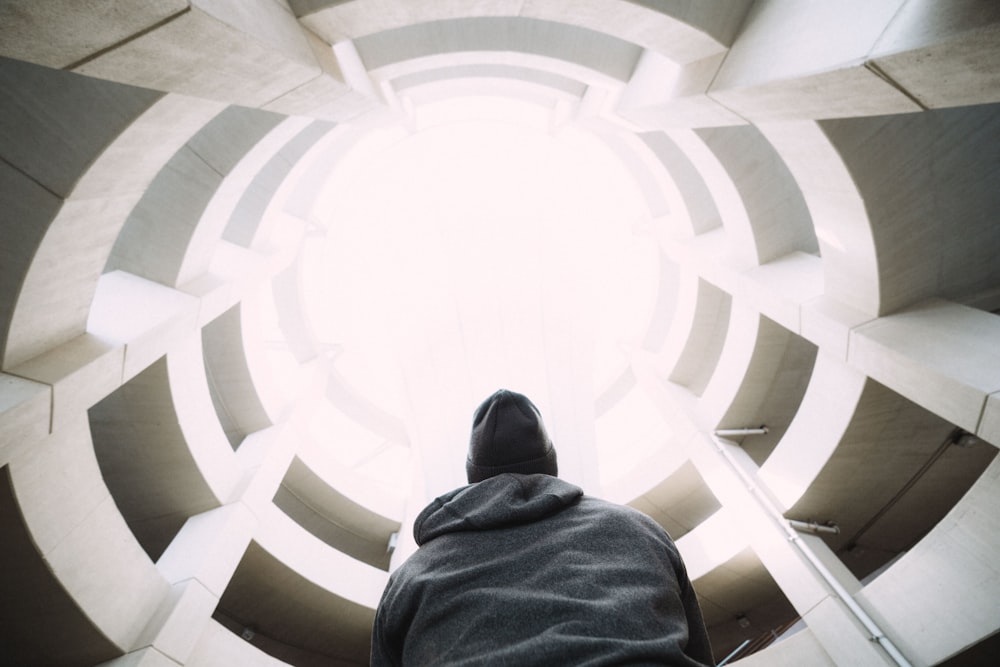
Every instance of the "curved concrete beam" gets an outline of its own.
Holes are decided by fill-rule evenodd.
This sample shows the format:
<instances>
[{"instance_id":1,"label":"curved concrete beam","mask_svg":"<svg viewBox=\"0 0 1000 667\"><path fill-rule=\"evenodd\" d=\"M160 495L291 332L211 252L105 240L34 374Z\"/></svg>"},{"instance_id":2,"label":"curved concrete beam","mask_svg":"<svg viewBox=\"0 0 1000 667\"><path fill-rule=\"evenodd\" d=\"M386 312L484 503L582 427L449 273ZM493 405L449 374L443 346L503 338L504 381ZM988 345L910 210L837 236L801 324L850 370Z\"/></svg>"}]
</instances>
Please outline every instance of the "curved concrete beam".
<instances>
[{"instance_id":1,"label":"curved concrete beam","mask_svg":"<svg viewBox=\"0 0 1000 667\"><path fill-rule=\"evenodd\" d=\"M293 9L304 23L331 44L422 23L469 17L521 17L553 21L601 32L653 49L680 63L686 63L723 51L733 38L749 5L748 1L728 3L724 12L707 11L705 4L683 0L676 2L627 2L623 0L524 1L518 0L457 0L416 5L402 0L349 0L345 2L330 0L292 0Z\"/></svg>"},{"instance_id":2,"label":"curved concrete beam","mask_svg":"<svg viewBox=\"0 0 1000 667\"><path fill-rule=\"evenodd\" d=\"M253 109L229 107L209 122L169 159L146 189L119 233L108 261L108 270L119 269L172 287L205 271L216 242L222 235L227 219L216 207L208 207L215 197L225 197L227 191L219 192L227 176L246 158L254 158L256 170L271 156L278 146L272 141L262 151L250 152L284 120L282 116ZM280 139L287 140L286 133L279 133ZM188 258L192 253L199 261Z\"/></svg>"},{"instance_id":3,"label":"curved concrete beam","mask_svg":"<svg viewBox=\"0 0 1000 667\"><path fill-rule=\"evenodd\" d=\"M756 263L763 264L793 252L816 253L818 246L811 219L798 184L781 158L762 134L753 126L730 127L701 129L697 131L698 136L715 155L739 193L749 223Z\"/></svg>"},{"instance_id":4,"label":"curved concrete beam","mask_svg":"<svg viewBox=\"0 0 1000 667\"><path fill-rule=\"evenodd\" d=\"M183 343L175 347L167 354L166 359L169 388L179 429L201 477L216 498L225 499L230 497L240 480L231 445L225 435L210 394L201 337L192 336Z\"/></svg>"},{"instance_id":5,"label":"curved concrete beam","mask_svg":"<svg viewBox=\"0 0 1000 667\"><path fill-rule=\"evenodd\" d=\"M431 53L407 57L370 70L371 78L384 88L394 82L413 77L420 77L446 68L455 66L467 69L478 68L490 70L505 69L510 74L518 74L522 72L537 72L541 75L568 82L562 85L583 86L616 94L622 87L621 81L586 65L545 54L506 51L501 48L493 51L480 50L472 47L467 50L457 52Z\"/></svg>"},{"instance_id":6,"label":"curved concrete beam","mask_svg":"<svg viewBox=\"0 0 1000 667\"><path fill-rule=\"evenodd\" d=\"M687 388L695 395L701 395L716 369L727 337L732 304L730 295L693 274L682 271L679 282L678 311L672 322L664 347L664 354L661 361L665 376L671 381Z\"/></svg>"},{"instance_id":7,"label":"curved concrete beam","mask_svg":"<svg viewBox=\"0 0 1000 667\"><path fill-rule=\"evenodd\" d=\"M819 253L823 260L823 295L835 302L874 316L879 310L880 264L871 220L865 205L865 200L843 157L818 122L794 122L761 124L758 129L786 165L808 208ZM845 354L847 340L843 340Z\"/></svg>"},{"instance_id":8,"label":"curved concrete beam","mask_svg":"<svg viewBox=\"0 0 1000 667\"><path fill-rule=\"evenodd\" d=\"M303 119L287 119L253 150L256 155L248 154L240 166L240 176L223 185L235 201L230 214L222 216L226 223L223 238L250 249L275 243L270 237L281 231L285 233L280 237L282 245L295 247L284 220L269 222L267 217L277 217L275 209L279 206L283 213L288 203L282 195L283 186L296 187L295 179L302 178L306 169L315 169L317 162L310 158L324 138L335 126L323 121L303 123ZM330 169L330 165L323 165L322 172ZM273 229L279 225L285 229L279 230ZM191 273L197 274L197 266ZM220 197L224 203L228 198Z\"/></svg>"},{"instance_id":9,"label":"curved concrete beam","mask_svg":"<svg viewBox=\"0 0 1000 667\"><path fill-rule=\"evenodd\" d=\"M641 53L641 48L629 42L589 29L573 27L559 22L509 17L453 18L421 23L375 33L354 40L366 69L382 79L398 76L398 68L410 61L410 68L426 69L428 62L439 62L443 65L454 64L461 54L497 54L504 63L515 64L528 61L534 56L551 62L555 71L574 66L600 80L626 82L630 76Z\"/></svg>"},{"instance_id":10,"label":"curved concrete beam","mask_svg":"<svg viewBox=\"0 0 1000 667\"><path fill-rule=\"evenodd\" d=\"M648 145L631 132L625 131L612 123L595 118L581 118L578 122L582 128L589 130L596 138L600 139L617 158L640 190L646 203L649 218L672 219L671 200L676 201L679 197L669 172L664 170L662 164L649 149ZM638 220L637 225L641 231L645 225L645 220Z\"/></svg>"},{"instance_id":11,"label":"curved concrete beam","mask_svg":"<svg viewBox=\"0 0 1000 667\"><path fill-rule=\"evenodd\" d=\"M708 189L704 180L689 158L667 134L662 132L648 132L639 135L662 164L668 178L673 182L677 197L669 207L670 214L664 219L665 227L664 232L670 236L681 238L688 238L721 227L721 216L716 204Z\"/></svg>"},{"instance_id":12,"label":"curved concrete beam","mask_svg":"<svg viewBox=\"0 0 1000 667\"><path fill-rule=\"evenodd\" d=\"M593 30L598 30L637 44L663 55L678 64L685 64L723 53L732 42L751 4L746 0L726 3L725 7L709 7L704 3L688 0L662 2L658 0L638 0L634 2L618 0L526 0L521 15L529 17L559 21Z\"/></svg>"},{"instance_id":13,"label":"curved concrete beam","mask_svg":"<svg viewBox=\"0 0 1000 667\"><path fill-rule=\"evenodd\" d=\"M110 490L137 539L153 560L158 559L188 517L219 505L222 501L203 474L198 454L187 441L176 405L181 398L171 392L168 363L162 360L151 365L89 411L95 449ZM232 452L219 428L220 445L232 457ZM222 474L231 474L231 469L221 469Z\"/></svg>"},{"instance_id":14,"label":"curved concrete beam","mask_svg":"<svg viewBox=\"0 0 1000 667\"><path fill-rule=\"evenodd\" d=\"M791 423L784 435L760 470L761 477L784 508L791 507L811 485L840 442L857 409L866 380L864 375L824 354L818 354L813 368L808 387Z\"/></svg>"},{"instance_id":15,"label":"curved concrete beam","mask_svg":"<svg viewBox=\"0 0 1000 667\"><path fill-rule=\"evenodd\" d=\"M562 99L581 99L586 92L586 84L571 77L521 65L476 63L465 65L449 65L434 69L427 69L393 78L390 82L397 94L413 95L415 89L433 85L441 89L444 83L453 83L458 90L460 84L464 82L464 89L473 88L467 94L484 94L482 88L474 88L490 83L506 82L511 84L522 83L527 89L544 88L553 96ZM446 97L442 91L436 96L438 99ZM510 97L517 99L521 95L511 94ZM461 95L454 92L453 96Z\"/></svg>"},{"instance_id":16,"label":"curved concrete beam","mask_svg":"<svg viewBox=\"0 0 1000 667\"><path fill-rule=\"evenodd\" d=\"M964 449L952 445L953 425L872 380L866 380L848 423L841 425L843 435L812 482L798 500L786 511L789 517L821 523L832 520L840 526L840 534L824 536L824 541L860 580L893 559L934 526L983 471L996 449L984 444ZM904 523L894 512L901 510L896 495L906 490L905 502L920 510L909 513Z\"/></svg>"},{"instance_id":17,"label":"curved concrete beam","mask_svg":"<svg viewBox=\"0 0 1000 667\"><path fill-rule=\"evenodd\" d=\"M112 244L131 208L171 154L199 127L221 109L216 105L178 98L11 61L4 61L0 71L16 80L4 100L12 106L2 114L19 132L8 131L0 148L4 157L4 195L14 196L9 211L32 224L20 224L5 248L21 250L2 263L6 283L21 287L4 295L12 301L3 307L5 365L12 366L83 333L89 305ZM66 158L54 161L41 159L54 153ZM63 261L72 248L73 264ZM40 141L47 150L36 151Z\"/></svg>"},{"instance_id":18,"label":"curved concrete beam","mask_svg":"<svg viewBox=\"0 0 1000 667\"><path fill-rule=\"evenodd\" d=\"M1000 228L995 223L995 212L1000 206L1000 191L995 186L1000 174L1000 147L993 139L1000 131L1000 105L986 105L974 107L934 110L919 114L823 121L819 124L840 156L866 208L878 267L878 315L885 315L932 296L960 300L1000 285L1000 264L994 260L1000 251ZM960 221L963 229L959 235L945 221Z\"/></svg>"},{"instance_id":19,"label":"curved concrete beam","mask_svg":"<svg viewBox=\"0 0 1000 667\"><path fill-rule=\"evenodd\" d=\"M242 326L243 322L241 305L236 305L202 328L202 343L205 372L208 379L212 402L222 426L234 451L248 434L271 426L273 422L262 403L249 371L246 350L243 343Z\"/></svg>"},{"instance_id":20,"label":"curved concrete beam","mask_svg":"<svg viewBox=\"0 0 1000 667\"><path fill-rule=\"evenodd\" d=\"M766 347L772 336L783 337L779 327L765 327L765 321L757 312L734 300L729 315L727 332L718 362L698 401L697 418L708 430L718 427L736 400L745 379L750 371L759 347Z\"/></svg>"},{"instance_id":21,"label":"curved concrete beam","mask_svg":"<svg viewBox=\"0 0 1000 667\"><path fill-rule=\"evenodd\" d=\"M387 519L357 503L339 491L335 480L321 477L297 457L290 466L274 499L275 505L310 533L334 549L375 567L388 570L391 551L388 547L391 534L400 531L400 522Z\"/></svg>"},{"instance_id":22,"label":"curved concrete beam","mask_svg":"<svg viewBox=\"0 0 1000 667\"><path fill-rule=\"evenodd\" d=\"M817 352L816 347L768 318L761 317L758 338L752 358L740 382L736 383L738 390L717 426L721 429L754 427L762 424L767 426L769 433L744 439L739 443L760 466L769 457L777 443L781 441L789 424L799 413L804 395L811 380Z\"/></svg>"},{"instance_id":23,"label":"curved concrete beam","mask_svg":"<svg viewBox=\"0 0 1000 667\"><path fill-rule=\"evenodd\" d=\"M901 647L923 664L936 664L1000 630L1000 616L994 613L1000 592L1000 575L996 555L1000 549L1000 527L995 509L1000 493L1000 458L997 458L965 496L933 530L893 566L865 588L860 598L878 609L882 618L897 631ZM904 630L914 627L919 628L917 632Z\"/></svg>"},{"instance_id":24,"label":"curved concrete beam","mask_svg":"<svg viewBox=\"0 0 1000 667\"><path fill-rule=\"evenodd\" d=\"M267 514L261 518L261 524L255 537L260 546L303 578L320 587L328 593L365 608L373 613L389 576L387 572L354 559L328 546L313 536L276 507L272 506Z\"/></svg>"},{"instance_id":25,"label":"curved concrete beam","mask_svg":"<svg viewBox=\"0 0 1000 667\"><path fill-rule=\"evenodd\" d=\"M167 593L167 585L126 524L103 478L95 457L86 417L80 413L74 422L28 449L10 463L13 488L25 522L39 553L60 583L82 611L107 637L124 651L130 648Z\"/></svg>"},{"instance_id":26,"label":"curved concrete beam","mask_svg":"<svg viewBox=\"0 0 1000 667\"><path fill-rule=\"evenodd\" d=\"M696 171L709 193L720 216L721 228L726 234L710 236L705 233L716 230L714 225L704 223L698 228L705 230L701 235L708 239L723 239L726 243L715 249L729 257L728 262L734 264L739 270L760 264L760 257L757 252L757 243L753 236L754 229L735 179L745 176L738 171L731 173L702 137L690 130L671 130L665 133L669 139L682 153Z\"/></svg>"},{"instance_id":27,"label":"curved concrete beam","mask_svg":"<svg viewBox=\"0 0 1000 667\"><path fill-rule=\"evenodd\" d=\"M372 480L346 468L330 456L327 445L312 438L305 438L299 445L297 456L301 463L321 480L349 500L388 521L398 523L403 520L407 504L405 491L397 486L390 487Z\"/></svg>"},{"instance_id":28,"label":"curved concrete beam","mask_svg":"<svg viewBox=\"0 0 1000 667\"><path fill-rule=\"evenodd\" d=\"M291 663L306 659L328 662L332 659L349 664L363 664L370 651L370 630L374 617L374 607L341 596L325 586L335 577L328 576L314 577L322 569L326 575L338 573L356 581L367 578L362 573L326 553L306 548L294 532L282 531L282 539L291 539L290 549L275 543L252 542L212 617L234 633L242 633L248 625L254 631L250 641L256 648ZM292 549L311 559L311 567L301 559L287 558ZM380 593L387 574L376 570L383 578L370 584ZM321 544L288 519L288 525L309 539Z\"/></svg>"},{"instance_id":29,"label":"curved concrete beam","mask_svg":"<svg viewBox=\"0 0 1000 667\"><path fill-rule=\"evenodd\" d=\"M625 502L655 519L676 541L707 523L720 510L721 505L690 461L680 459L675 447L662 447L654 457L650 457L619 483L621 494L619 502ZM646 470L639 470L646 465Z\"/></svg>"}]
</instances>

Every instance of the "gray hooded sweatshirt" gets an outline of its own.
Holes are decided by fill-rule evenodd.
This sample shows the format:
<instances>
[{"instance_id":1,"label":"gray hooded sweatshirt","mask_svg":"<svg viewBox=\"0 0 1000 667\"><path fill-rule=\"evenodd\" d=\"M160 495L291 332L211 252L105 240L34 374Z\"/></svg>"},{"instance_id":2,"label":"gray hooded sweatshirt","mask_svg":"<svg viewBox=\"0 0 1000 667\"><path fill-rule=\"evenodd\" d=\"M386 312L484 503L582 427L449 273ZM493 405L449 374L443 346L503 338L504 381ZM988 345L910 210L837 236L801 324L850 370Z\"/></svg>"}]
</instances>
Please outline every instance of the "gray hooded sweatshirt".
<instances>
[{"instance_id":1,"label":"gray hooded sweatshirt","mask_svg":"<svg viewBox=\"0 0 1000 667\"><path fill-rule=\"evenodd\" d=\"M419 548L390 578L376 614L372 643L372 665L490 665L531 666L667 665L689 667L714 664L700 609L674 542L651 518L633 509L585 496L580 488L551 476L506 473L460 488L436 499L418 516L413 529Z\"/></svg>"}]
</instances>

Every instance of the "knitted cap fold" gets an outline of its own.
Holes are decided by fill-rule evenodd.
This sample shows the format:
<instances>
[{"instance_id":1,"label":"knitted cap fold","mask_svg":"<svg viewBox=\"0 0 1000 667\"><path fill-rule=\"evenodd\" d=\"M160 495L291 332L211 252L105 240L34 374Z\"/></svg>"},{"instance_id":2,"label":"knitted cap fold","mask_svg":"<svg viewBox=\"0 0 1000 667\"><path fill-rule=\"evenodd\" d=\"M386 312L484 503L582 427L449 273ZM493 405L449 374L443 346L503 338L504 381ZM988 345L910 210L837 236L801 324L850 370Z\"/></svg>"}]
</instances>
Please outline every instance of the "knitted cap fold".
<instances>
[{"instance_id":1,"label":"knitted cap fold","mask_svg":"<svg viewBox=\"0 0 1000 667\"><path fill-rule=\"evenodd\" d=\"M466 468L469 483L474 483L505 472L528 474L540 473L556 476L558 471L556 453L543 425L539 411L529 399L518 393L501 389L484 401L475 411Z\"/></svg>"}]
</instances>

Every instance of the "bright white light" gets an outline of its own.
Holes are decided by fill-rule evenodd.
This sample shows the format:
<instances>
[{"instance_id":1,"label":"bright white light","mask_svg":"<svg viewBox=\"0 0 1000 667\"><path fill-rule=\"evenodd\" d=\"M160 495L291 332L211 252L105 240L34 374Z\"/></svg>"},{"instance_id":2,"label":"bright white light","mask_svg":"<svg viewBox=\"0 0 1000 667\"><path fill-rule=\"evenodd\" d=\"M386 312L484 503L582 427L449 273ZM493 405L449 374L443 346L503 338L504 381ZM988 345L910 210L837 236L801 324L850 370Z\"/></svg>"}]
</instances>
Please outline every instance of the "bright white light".
<instances>
[{"instance_id":1,"label":"bright white light","mask_svg":"<svg viewBox=\"0 0 1000 667\"><path fill-rule=\"evenodd\" d=\"M343 346L336 368L353 386L389 412L400 414L408 387L421 386L420 378L406 377L407 358L443 347L452 373L469 377L472 388L513 382L519 386L549 387L544 360L547 330L561 327L593 341L593 363L596 386L608 382L627 365L620 343L640 344L654 304L659 258L650 238L632 234L635 223L648 215L638 187L615 156L588 132L570 126L548 133L535 107L514 122L469 119L480 108L498 112L493 100L489 105L446 109L434 119L423 116L424 130L406 135L397 128L371 134L337 165L316 213L330 229L324 246L310 249L305 267L304 300L319 339Z\"/></svg>"},{"instance_id":2,"label":"bright white light","mask_svg":"<svg viewBox=\"0 0 1000 667\"><path fill-rule=\"evenodd\" d=\"M698 525L696 529L686 534L678 540L677 544L687 566L689 576L693 579L697 579L738 555L749 543L749 537L758 516L742 505L724 506Z\"/></svg>"},{"instance_id":3,"label":"bright white light","mask_svg":"<svg viewBox=\"0 0 1000 667\"><path fill-rule=\"evenodd\" d=\"M604 485L608 486L614 483L655 454L672 435L671 429L665 424L661 415L645 392L640 390L630 392L611 408L596 424L596 439L598 454L600 458L600 476Z\"/></svg>"},{"instance_id":4,"label":"bright white light","mask_svg":"<svg viewBox=\"0 0 1000 667\"><path fill-rule=\"evenodd\" d=\"M310 166L306 188L289 184L290 215L273 223L272 244L298 254L299 295L289 295L290 284L261 302L264 317L255 331L274 371L271 385L282 388L314 441L327 449L329 461L380 486L429 497L464 483L464 457L472 408L499 386L527 393L539 406L560 452L560 474L595 493L636 466L669 437L656 410L637 388L594 420L595 400L622 378L647 335L661 283L661 258L643 191L632 171L641 161L603 143L606 136L575 123L572 108L552 108L510 99L480 98L417 104L403 124L354 130L342 127ZM328 363L349 404L341 405L322 392ZM315 344L334 355L315 358ZM311 193L308 212L301 205L303 193Z\"/></svg>"}]
</instances>

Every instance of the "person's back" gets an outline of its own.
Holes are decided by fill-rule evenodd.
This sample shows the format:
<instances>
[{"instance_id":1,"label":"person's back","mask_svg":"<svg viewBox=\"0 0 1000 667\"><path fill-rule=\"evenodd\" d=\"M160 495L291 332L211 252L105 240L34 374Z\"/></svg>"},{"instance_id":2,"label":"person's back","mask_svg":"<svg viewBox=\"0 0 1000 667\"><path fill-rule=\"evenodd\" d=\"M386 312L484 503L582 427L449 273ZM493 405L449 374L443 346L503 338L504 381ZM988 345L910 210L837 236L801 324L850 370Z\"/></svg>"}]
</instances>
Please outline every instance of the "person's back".
<instances>
[{"instance_id":1,"label":"person's back","mask_svg":"<svg viewBox=\"0 0 1000 667\"><path fill-rule=\"evenodd\" d=\"M504 420L519 419L530 400L510 392L497 392L476 412L469 466L470 484L436 499L418 517L413 530L420 548L393 574L377 611L372 644L372 665L714 665L697 601L674 543L659 525L636 510L584 496L579 488L555 477L555 455L538 418L535 432L521 424L507 431ZM510 465L482 447L509 449L509 437L541 443L541 451L514 447L516 460Z\"/></svg>"}]
</instances>

